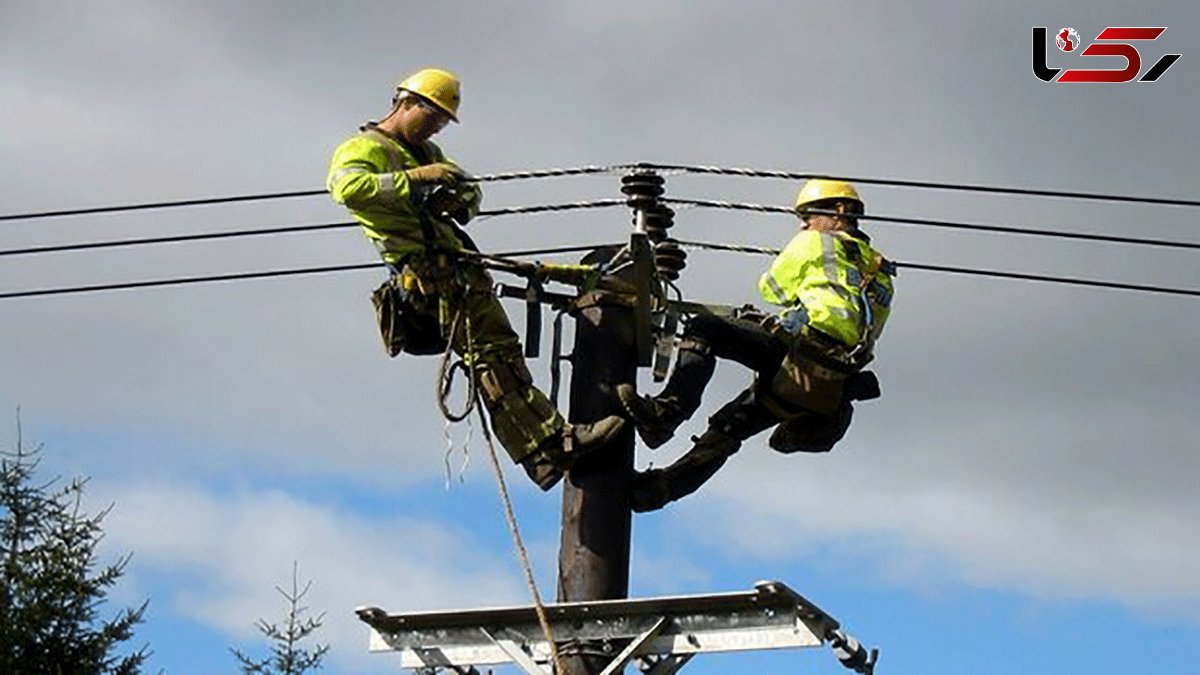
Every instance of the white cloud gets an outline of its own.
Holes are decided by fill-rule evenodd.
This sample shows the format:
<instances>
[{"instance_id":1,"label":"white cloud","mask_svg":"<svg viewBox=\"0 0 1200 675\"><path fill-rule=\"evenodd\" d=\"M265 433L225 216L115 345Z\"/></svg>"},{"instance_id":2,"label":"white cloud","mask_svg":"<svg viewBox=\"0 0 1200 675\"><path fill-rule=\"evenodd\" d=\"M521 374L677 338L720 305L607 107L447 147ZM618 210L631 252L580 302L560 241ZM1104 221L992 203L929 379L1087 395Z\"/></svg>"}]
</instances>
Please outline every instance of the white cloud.
<instances>
[{"instance_id":1,"label":"white cloud","mask_svg":"<svg viewBox=\"0 0 1200 675\"><path fill-rule=\"evenodd\" d=\"M1061 457L1038 457L1014 448L1005 468L992 469L994 449L969 442L970 434L938 436L936 443L952 443L964 457L941 465L921 448L883 445L880 434L868 439L851 431L851 440L828 456L778 456L766 449L764 440L751 441L707 488L709 494L682 508L695 530L704 532L714 548L733 558L790 558L798 555L846 564L899 585L920 588L946 583L1005 589L1047 598L1104 598L1132 608L1200 619L1200 542L1195 535L1200 509L1192 500L1140 492L1133 469L1101 463L1125 475L1101 475L1099 484L1094 471L1060 471ZM1156 484L1172 482L1159 475ZM1127 480L1132 489L1120 489Z\"/></svg>"},{"instance_id":2,"label":"white cloud","mask_svg":"<svg viewBox=\"0 0 1200 675\"><path fill-rule=\"evenodd\" d=\"M442 522L364 516L333 505L310 502L279 491L215 493L185 483L135 483L113 491L120 495L119 506L106 521L106 546L136 552L128 576L131 586L143 591L149 587L143 575L174 580L169 597L153 597L159 615L166 611L198 621L229 635L232 642L258 639L253 624L259 617L272 622L284 615L284 604L274 587L289 587L292 561L298 561L301 581L311 579L314 583L305 603L315 612L326 612L325 623L315 641L334 644L330 659L336 670L359 672L381 666L381 659L367 654L367 629L351 613L357 605L376 605L393 612L527 603L523 588L509 561L474 544L469 535Z\"/></svg>"}]
</instances>

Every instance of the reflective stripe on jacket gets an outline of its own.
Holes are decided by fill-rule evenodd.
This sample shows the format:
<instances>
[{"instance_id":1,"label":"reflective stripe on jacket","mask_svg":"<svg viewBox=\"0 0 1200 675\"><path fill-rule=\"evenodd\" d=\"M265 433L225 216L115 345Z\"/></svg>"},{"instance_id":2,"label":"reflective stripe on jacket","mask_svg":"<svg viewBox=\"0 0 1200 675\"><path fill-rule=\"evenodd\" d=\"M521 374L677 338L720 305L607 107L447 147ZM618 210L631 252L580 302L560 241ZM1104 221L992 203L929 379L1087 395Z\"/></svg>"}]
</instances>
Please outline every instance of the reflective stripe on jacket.
<instances>
[{"instance_id":1,"label":"reflective stripe on jacket","mask_svg":"<svg viewBox=\"0 0 1200 675\"><path fill-rule=\"evenodd\" d=\"M804 230L797 234L777 257L759 282L760 293L767 302L782 306L781 323L785 325L806 324L850 347L855 347L867 340L873 344L880 334L889 314L894 289L893 282L894 268L862 237L843 232L823 232ZM864 290L861 285L864 278L869 276L875 274Z\"/></svg>"},{"instance_id":2,"label":"reflective stripe on jacket","mask_svg":"<svg viewBox=\"0 0 1200 675\"><path fill-rule=\"evenodd\" d=\"M421 205L429 187L411 184L404 170L424 164L449 161L434 143L428 141L422 149L427 157L419 158L410 148L369 125L363 132L341 144L334 152L327 177L327 187L335 201L347 207L364 229L366 235L376 243L388 264L395 264L407 255L424 250ZM430 219L436 242L442 249L462 250L462 244L447 224ZM481 192L474 183L459 190L468 196L468 207L472 216L477 212L482 197Z\"/></svg>"}]
</instances>

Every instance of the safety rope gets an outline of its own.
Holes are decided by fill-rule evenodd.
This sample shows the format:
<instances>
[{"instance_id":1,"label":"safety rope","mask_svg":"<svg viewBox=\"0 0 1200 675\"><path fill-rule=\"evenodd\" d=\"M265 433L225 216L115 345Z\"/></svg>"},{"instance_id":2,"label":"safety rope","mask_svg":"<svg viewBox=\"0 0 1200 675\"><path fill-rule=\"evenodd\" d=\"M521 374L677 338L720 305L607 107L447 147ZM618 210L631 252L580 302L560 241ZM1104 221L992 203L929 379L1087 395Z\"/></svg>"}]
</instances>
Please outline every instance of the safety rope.
<instances>
[{"instance_id":1,"label":"safety rope","mask_svg":"<svg viewBox=\"0 0 1200 675\"><path fill-rule=\"evenodd\" d=\"M453 318L449 332L446 347L439 362L437 393L437 404L442 414L449 422L456 423L467 419L475 407L476 401L476 378L472 376L470 368L461 357L451 365L451 357L453 353L453 343L457 335L458 324L465 311L460 307ZM453 377L456 372L462 372L467 378L467 400L463 410L458 413L451 411L448 400L453 388Z\"/></svg>"},{"instance_id":2,"label":"safety rope","mask_svg":"<svg viewBox=\"0 0 1200 675\"><path fill-rule=\"evenodd\" d=\"M453 481L453 472L451 461L455 448L450 431L453 424L467 420L468 426L467 436L463 443L462 449L464 458L459 473L460 482L464 481L465 473L470 463L469 448L473 427L468 418L476 404L476 380L464 359L459 359L451 364L452 347L463 312L461 306L453 318L446 347L440 360L438 372L437 405L445 420L443 435L446 442L446 450L443 456L447 491L451 488ZM467 396L463 411L457 414L450 410L449 397L452 392L454 375L460 371L467 379Z\"/></svg>"},{"instance_id":3,"label":"safety rope","mask_svg":"<svg viewBox=\"0 0 1200 675\"><path fill-rule=\"evenodd\" d=\"M559 651L534 574L527 550L524 544L498 456L489 424L481 399L482 395L477 385L474 389L475 407L488 450L488 458L493 470L503 508L505 518L524 577L534 603L535 613L544 636L548 644L556 673L562 674L566 672ZM474 354L474 345L470 318L468 315L465 322L466 332L467 354ZM472 369L471 380L477 377Z\"/></svg>"}]
</instances>

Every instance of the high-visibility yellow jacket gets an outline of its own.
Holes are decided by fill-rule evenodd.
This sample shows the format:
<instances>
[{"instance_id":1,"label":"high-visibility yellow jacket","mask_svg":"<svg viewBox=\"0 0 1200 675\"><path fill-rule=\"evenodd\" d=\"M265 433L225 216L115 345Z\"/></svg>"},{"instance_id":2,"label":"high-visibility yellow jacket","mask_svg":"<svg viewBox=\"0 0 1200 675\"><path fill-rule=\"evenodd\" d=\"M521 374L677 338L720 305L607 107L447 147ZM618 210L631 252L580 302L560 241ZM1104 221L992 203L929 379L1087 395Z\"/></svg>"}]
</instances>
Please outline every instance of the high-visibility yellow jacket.
<instances>
[{"instance_id":1,"label":"high-visibility yellow jacket","mask_svg":"<svg viewBox=\"0 0 1200 675\"><path fill-rule=\"evenodd\" d=\"M806 324L850 347L855 347L868 340L871 345L878 338L889 315L894 291L894 266L870 245L867 236L860 232L821 232L804 229L793 238L759 280L759 290L765 301L785 307L781 312L781 325L794 328Z\"/></svg>"},{"instance_id":2,"label":"high-visibility yellow jacket","mask_svg":"<svg viewBox=\"0 0 1200 675\"><path fill-rule=\"evenodd\" d=\"M435 143L427 142L420 148L409 146L368 125L363 132L342 143L334 152L327 177L327 187L335 201L348 207L352 215L363 227L366 235L377 244L387 264L395 264L408 255L425 250L423 227L431 227L436 245L443 250L461 250L463 246L449 224L428 217L421 206L431 186L412 184L403 171L421 165L449 161ZM470 183L459 186L458 191L472 218L477 212L483 195L476 184Z\"/></svg>"}]
</instances>

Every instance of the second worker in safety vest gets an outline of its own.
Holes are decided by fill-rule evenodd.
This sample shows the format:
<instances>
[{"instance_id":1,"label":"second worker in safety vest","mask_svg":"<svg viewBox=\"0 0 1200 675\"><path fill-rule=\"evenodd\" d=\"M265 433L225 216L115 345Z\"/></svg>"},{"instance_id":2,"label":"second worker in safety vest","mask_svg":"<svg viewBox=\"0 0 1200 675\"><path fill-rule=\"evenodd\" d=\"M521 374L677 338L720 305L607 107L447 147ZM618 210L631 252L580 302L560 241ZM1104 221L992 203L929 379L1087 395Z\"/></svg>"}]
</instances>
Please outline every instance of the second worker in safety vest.
<instances>
[{"instance_id":1,"label":"second worker in safety vest","mask_svg":"<svg viewBox=\"0 0 1200 675\"><path fill-rule=\"evenodd\" d=\"M329 168L327 186L334 200L347 207L381 254L394 276L375 296L385 343L393 356L399 351L430 353L428 332L449 331L448 344L466 361L476 378L496 436L515 462L519 463L543 490L549 490L580 455L604 445L619 432L625 420L614 415L589 424L571 425L535 385L525 364L520 342L494 292L489 274L469 253L475 246L454 222L465 225L478 211L482 194L477 185L429 139L457 117L461 87L455 75L441 69L424 69L398 84L389 114L379 122L364 125L360 133L337 147Z\"/></svg>"},{"instance_id":2,"label":"second worker in safety vest","mask_svg":"<svg viewBox=\"0 0 1200 675\"><path fill-rule=\"evenodd\" d=\"M827 452L845 435L852 415L851 401L878 397L878 384L872 373L860 370L873 358L874 346L889 315L893 294L894 266L870 245L869 237L859 229L857 215L863 214L863 203L853 184L816 178L802 185L795 204L802 228L761 277L758 288L765 301L783 308L774 316L747 307L729 318L698 314L689 321L680 341L678 359L664 390L655 397L639 396L631 383L617 386L617 394L644 442L652 448L664 444L698 408L718 358L735 360L756 372L755 383L711 416L708 428L685 455L664 469L651 469L636 475L631 502L635 511L650 511L692 493L713 476L746 439L778 424L769 445L780 452Z\"/></svg>"}]
</instances>

